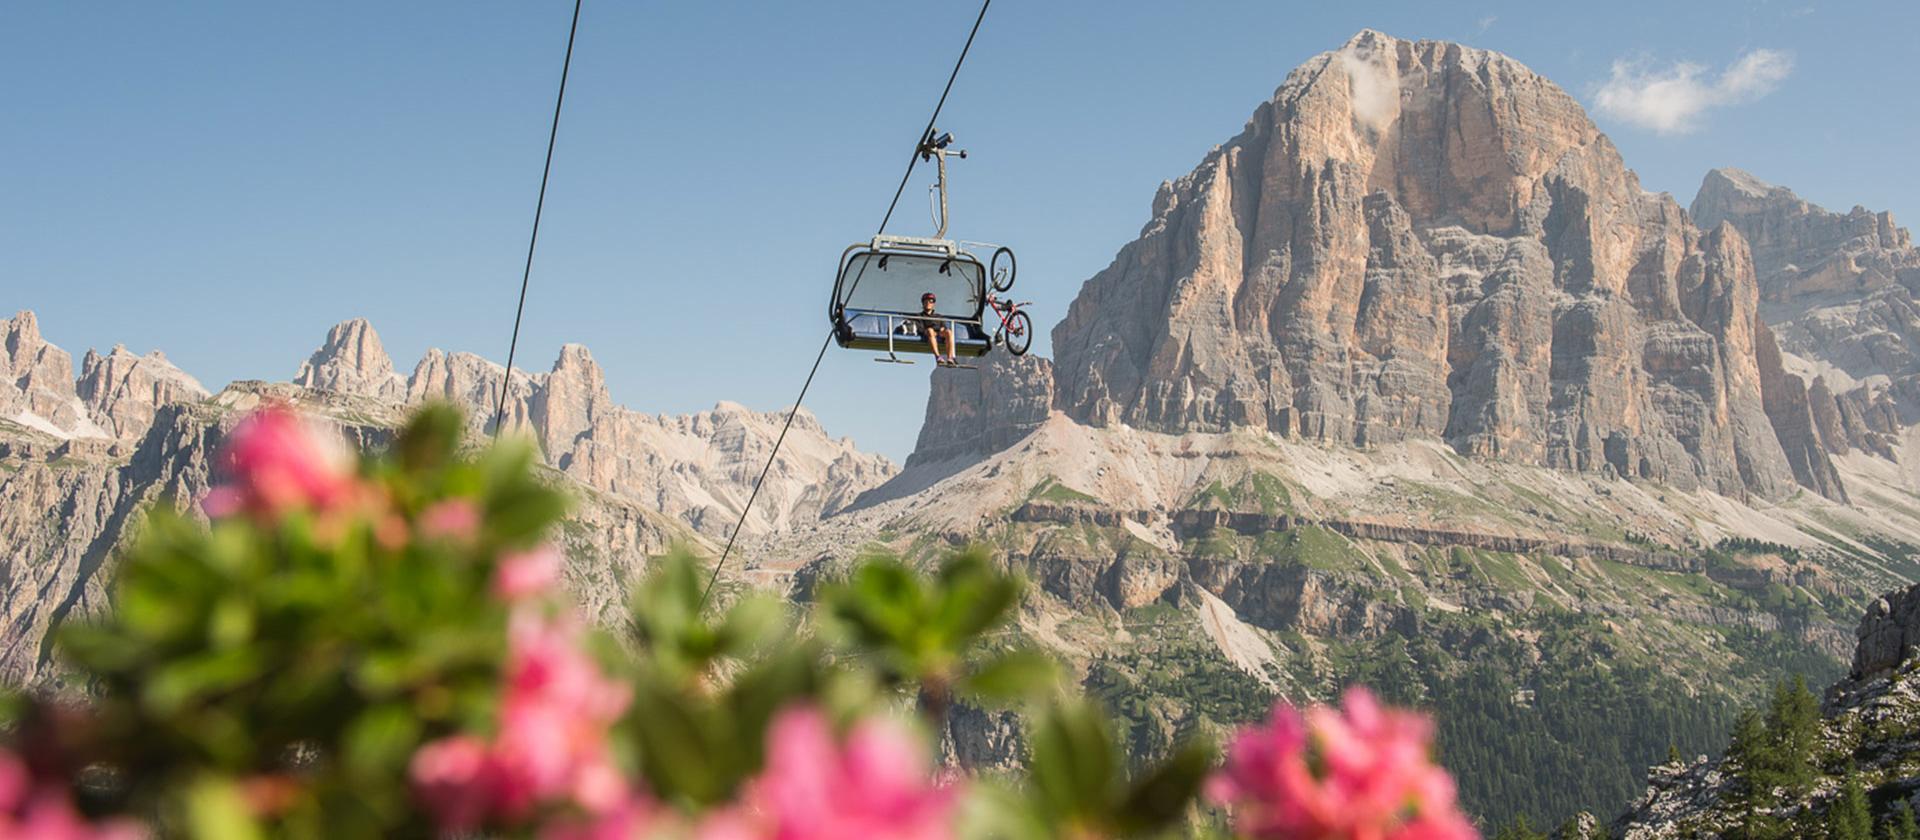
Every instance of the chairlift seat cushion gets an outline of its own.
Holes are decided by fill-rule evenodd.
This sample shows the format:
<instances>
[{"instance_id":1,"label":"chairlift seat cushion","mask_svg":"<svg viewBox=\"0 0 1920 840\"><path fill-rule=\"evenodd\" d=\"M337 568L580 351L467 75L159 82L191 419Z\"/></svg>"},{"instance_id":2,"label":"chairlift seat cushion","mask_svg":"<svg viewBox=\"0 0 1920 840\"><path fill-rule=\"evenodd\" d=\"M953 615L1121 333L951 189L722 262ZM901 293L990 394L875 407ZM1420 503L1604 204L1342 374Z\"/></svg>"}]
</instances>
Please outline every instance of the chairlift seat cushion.
<instances>
[{"instance_id":1,"label":"chairlift seat cushion","mask_svg":"<svg viewBox=\"0 0 1920 840\"><path fill-rule=\"evenodd\" d=\"M886 352L931 354L932 350L925 335L899 332L905 319L924 317L914 314L847 309L836 333L837 343L844 348ZM986 354L992 347L991 337L977 324L955 321L954 353L959 356L976 357Z\"/></svg>"}]
</instances>

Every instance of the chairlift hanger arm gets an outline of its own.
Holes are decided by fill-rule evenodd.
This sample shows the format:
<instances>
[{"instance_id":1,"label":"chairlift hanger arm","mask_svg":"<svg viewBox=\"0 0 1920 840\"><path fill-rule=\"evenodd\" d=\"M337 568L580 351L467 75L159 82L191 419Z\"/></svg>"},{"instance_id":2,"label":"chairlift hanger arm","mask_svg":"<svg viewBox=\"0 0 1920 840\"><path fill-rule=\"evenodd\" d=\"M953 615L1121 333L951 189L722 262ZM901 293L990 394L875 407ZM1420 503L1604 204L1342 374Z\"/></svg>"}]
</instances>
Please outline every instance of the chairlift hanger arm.
<instances>
[{"instance_id":1,"label":"chairlift hanger arm","mask_svg":"<svg viewBox=\"0 0 1920 840\"><path fill-rule=\"evenodd\" d=\"M786 419L769 455L742 508L720 556L713 566L699 600L699 610L703 612L717 579L729 556L740 531L757 498L825 356L837 333L837 329L823 339L813 364ZM928 121L927 133L931 133L959 74L992 1L982 0L982 4L971 29ZM908 164L876 232L876 236L884 232L911 176L918 156L910 156Z\"/></svg>"}]
</instances>

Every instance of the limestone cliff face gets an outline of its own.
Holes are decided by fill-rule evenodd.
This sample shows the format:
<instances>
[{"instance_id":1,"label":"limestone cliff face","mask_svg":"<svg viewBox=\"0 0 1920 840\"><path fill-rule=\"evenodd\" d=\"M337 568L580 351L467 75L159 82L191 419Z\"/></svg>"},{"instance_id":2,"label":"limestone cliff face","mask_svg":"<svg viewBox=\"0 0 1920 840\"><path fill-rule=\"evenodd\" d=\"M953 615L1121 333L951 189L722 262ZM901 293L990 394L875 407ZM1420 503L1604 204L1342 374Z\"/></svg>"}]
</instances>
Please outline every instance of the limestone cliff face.
<instances>
[{"instance_id":1,"label":"limestone cliff face","mask_svg":"<svg viewBox=\"0 0 1920 840\"><path fill-rule=\"evenodd\" d=\"M1855 300L1879 289L1920 284L1920 252L1914 249L1909 231L1896 225L1890 212L1873 212L1857 206L1845 214L1831 212L1798 197L1790 189L1769 184L1742 170L1725 168L1708 172L1689 210L1696 223L1707 228L1725 221L1740 229L1752 246L1759 269L1763 298L1772 310L1791 311L1790 306L1815 301Z\"/></svg>"},{"instance_id":2,"label":"limestone cliff face","mask_svg":"<svg viewBox=\"0 0 1920 840\"><path fill-rule=\"evenodd\" d=\"M589 487L635 500L681 520L702 534L721 540L729 535L785 423L785 412L754 412L738 404L722 402L709 411L677 416L653 415L617 408L597 416L592 425L577 436L558 464L561 470ZM859 493L885 482L896 468L883 457L859 451L849 439L831 439L813 415L803 409L796 417L741 532L753 534L775 533L815 522L846 507Z\"/></svg>"},{"instance_id":3,"label":"limestone cliff face","mask_svg":"<svg viewBox=\"0 0 1920 840\"><path fill-rule=\"evenodd\" d=\"M48 632L68 616L104 608L116 550L144 510L162 500L192 500L208 489L213 456L233 422L265 399L292 404L330 424L350 445L379 446L416 403L449 400L468 410L475 438L489 431L500 392L502 367L472 354L429 351L408 380L398 377L372 326L358 319L335 326L292 384L234 383L214 397L157 351L141 357L120 346L105 354L89 351L76 384L70 355L42 338L33 312L0 323L0 556L0 684L15 685L57 678L42 648ZM537 441L546 462L577 495L571 522L561 533L570 561L568 580L589 611L612 620L626 608L627 586L649 557L677 539L727 537L785 420L784 412L754 412L730 402L685 417L646 415L613 404L602 370L584 346L567 345L547 373L516 373L507 391L506 426ZM828 435L811 413L799 413L743 532L760 535L816 523L895 474L893 463Z\"/></svg>"},{"instance_id":4,"label":"limestone cliff face","mask_svg":"<svg viewBox=\"0 0 1920 840\"><path fill-rule=\"evenodd\" d=\"M1886 593L1872 604L1862 618L1857 631L1858 643L1853 656L1850 677L1856 680L1882 675L1911 657L1920 645L1920 585Z\"/></svg>"},{"instance_id":5,"label":"limestone cliff face","mask_svg":"<svg viewBox=\"0 0 1920 840\"><path fill-rule=\"evenodd\" d=\"M529 417L545 451L559 458L572 451L577 438L593 429L596 421L605 417L615 407L606 386L604 373L585 346L569 344L562 347L560 355L529 404Z\"/></svg>"},{"instance_id":6,"label":"limestone cliff face","mask_svg":"<svg viewBox=\"0 0 1920 840\"><path fill-rule=\"evenodd\" d=\"M1039 427L1048 417L1054 401L1053 365L1048 359L1031 356L1016 357L998 350L974 361L975 369L943 368L934 370L925 417L907 467L956 459L975 459L1007 448Z\"/></svg>"},{"instance_id":7,"label":"limestone cliff face","mask_svg":"<svg viewBox=\"0 0 1920 840\"><path fill-rule=\"evenodd\" d=\"M501 401L504 367L469 352L448 353L431 347L416 365L406 385L406 402L413 403L434 400L451 402L467 409L469 425L478 430L492 430L496 413L503 405L502 424L509 428L526 428L530 423L531 400L542 380L518 368L506 382L507 399Z\"/></svg>"},{"instance_id":8,"label":"limestone cliff face","mask_svg":"<svg viewBox=\"0 0 1920 840\"><path fill-rule=\"evenodd\" d=\"M736 522L785 419L784 412L754 412L736 404L722 403L710 411L681 416L652 416L617 405L609 394L604 371L585 346L568 344L545 373L515 370L507 387L502 424L507 431L532 435L548 464L595 491L632 501L676 518L705 536L725 539ZM406 380L386 378L393 370L371 325L357 319L335 326L295 384L373 399L380 404L401 405L441 399L464 407L474 433L492 432L495 412L501 408L502 366L473 354L429 349ZM832 439L809 412L800 412L742 531L761 535L809 523L846 507L862 492L885 482L897 469L883 457L860 451L850 439Z\"/></svg>"},{"instance_id":9,"label":"limestone cliff face","mask_svg":"<svg viewBox=\"0 0 1920 840\"><path fill-rule=\"evenodd\" d=\"M1645 193L1613 147L1566 92L1508 57L1447 43L1403 41L1368 31L1296 69L1237 137L1210 153L1193 173L1161 187L1143 234L1085 286L1054 334L1060 407L1080 422L1178 432L1246 426L1363 445L1414 435L1443 437L1464 454L1581 470L1604 470L1734 494L1785 495L1795 476L1765 411L1756 345L1762 335L1753 260L1739 233L1729 226L1701 232L1669 197Z\"/></svg>"},{"instance_id":10,"label":"limestone cliff face","mask_svg":"<svg viewBox=\"0 0 1920 840\"><path fill-rule=\"evenodd\" d=\"M211 396L197 380L174 365L158 349L142 356L133 354L120 344L104 355L89 350L83 360L80 377L76 384L76 393L98 425L111 436L124 440L142 438L152 424L158 411L166 405L198 402Z\"/></svg>"},{"instance_id":11,"label":"limestone cliff face","mask_svg":"<svg viewBox=\"0 0 1920 840\"><path fill-rule=\"evenodd\" d=\"M355 447L381 446L413 405L429 400L452 401L468 411L475 437L489 432L500 395L502 367L472 354L429 350L408 380L398 377L372 326L360 319L336 325L290 384L238 382L213 396L159 353L88 352L76 384L69 354L41 338L35 316L25 311L0 326L0 483L0 578L10 582L0 593L0 683L14 685L57 678L42 647L47 634L67 616L103 609L116 549L148 505L198 498L209 486L214 454L234 421L265 400L290 403L326 422ZM626 587L649 557L677 539L728 536L785 422L785 412L754 412L732 402L682 417L633 412L611 401L604 372L585 347L567 344L547 372L515 373L505 399L507 431L529 435L577 498L571 522L560 534L571 560L567 578L589 611L612 619L625 609ZM761 535L816 523L896 474L893 463L828 435L811 413L798 414L743 532Z\"/></svg>"},{"instance_id":12,"label":"limestone cliff face","mask_svg":"<svg viewBox=\"0 0 1920 840\"><path fill-rule=\"evenodd\" d=\"M7 321L0 321L0 418L59 437L108 437L107 432L94 423L75 391L72 356L42 338L35 313L23 310Z\"/></svg>"},{"instance_id":13,"label":"limestone cliff face","mask_svg":"<svg viewBox=\"0 0 1920 840\"><path fill-rule=\"evenodd\" d=\"M1844 214L1831 212L1740 170L1720 169L1707 173L1690 212L1699 223L1734 225L1753 245L1763 313L1779 336L1780 349L1800 370L1785 377L1803 384L1812 421L1809 430L1781 440L1790 454L1810 447L1841 455L1859 448L1888 459L1896 457L1900 431L1920 417L1920 304L1913 297L1920 288L1920 251L1889 213L1857 207Z\"/></svg>"},{"instance_id":14,"label":"limestone cliff face","mask_svg":"<svg viewBox=\"0 0 1920 840\"><path fill-rule=\"evenodd\" d=\"M301 386L389 400L401 400L407 395L406 383L397 373L377 334L366 319L356 318L341 323L330 329L325 341L297 371L292 383Z\"/></svg>"},{"instance_id":15,"label":"limestone cliff face","mask_svg":"<svg viewBox=\"0 0 1920 840\"><path fill-rule=\"evenodd\" d=\"M1849 498L1828 453L1845 454L1846 449L1832 450L1825 441L1833 439L1845 440L1839 421L1838 404L1825 386L1824 380L1816 378L1812 388L1808 388L1800 377L1783 371L1779 350L1769 334L1763 343L1761 357L1765 410L1798 482L1828 498L1844 502Z\"/></svg>"},{"instance_id":16,"label":"limestone cliff face","mask_svg":"<svg viewBox=\"0 0 1920 840\"><path fill-rule=\"evenodd\" d=\"M385 445L404 410L283 385L238 382L213 399L161 404L143 433L121 457L72 446L72 440L40 457L19 454L31 449L14 440L0 473L0 577L9 583L0 592L0 685L55 684L62 677L46 643L48 634L66 620L105 610L119 548L152 504L171 504L183 509L213 484L215 456L232 427L245 413L266 400L292 404L349 445L362 448ZM686 532L666 518L626 500L586 494L577 498L568 523L557 536L570 558L565 579L590 613L611 621L626 610L628 585L648 559Z\"/></svg>"}]
</instances>

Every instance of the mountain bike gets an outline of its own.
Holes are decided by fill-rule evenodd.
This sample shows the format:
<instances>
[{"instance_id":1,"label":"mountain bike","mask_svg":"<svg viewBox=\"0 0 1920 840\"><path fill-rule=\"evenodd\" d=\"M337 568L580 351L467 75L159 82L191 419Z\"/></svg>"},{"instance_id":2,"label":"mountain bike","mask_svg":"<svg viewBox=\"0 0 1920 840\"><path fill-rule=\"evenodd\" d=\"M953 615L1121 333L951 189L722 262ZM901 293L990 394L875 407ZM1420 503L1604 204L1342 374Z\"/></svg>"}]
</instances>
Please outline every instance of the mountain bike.
<instances>
[{"instance_id":1,"label":"mountain bike","mask_svg":"<svg viewBox=\"0 0 1920 840\"><path fill-rule=\"evenodd\" d=\"M1000 299L991 293L986 296L986 305L1000 318L1000 325L993 337L993 343L1005 347L1015 356L1023 356L1030 347L1033 336L1033 329L1030 317L1022 308L1032 306L1031 300L1018 302Z\"/></svg>"}]
</instances>

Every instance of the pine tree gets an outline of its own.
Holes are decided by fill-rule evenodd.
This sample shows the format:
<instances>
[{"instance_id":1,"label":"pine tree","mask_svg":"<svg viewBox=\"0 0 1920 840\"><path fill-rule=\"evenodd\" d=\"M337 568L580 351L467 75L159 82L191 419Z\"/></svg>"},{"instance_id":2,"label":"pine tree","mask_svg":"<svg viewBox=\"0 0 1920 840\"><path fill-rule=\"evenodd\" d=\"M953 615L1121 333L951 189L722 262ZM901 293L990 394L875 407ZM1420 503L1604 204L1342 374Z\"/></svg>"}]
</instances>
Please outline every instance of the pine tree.
<instances>
[{"instance_id":1,"label":"pine tree","mask_svg":"<svg viewBox=\"0 0 1920 840\"><path fill-rule=\"evenodd\" d=\"M1583 813L1567 819L1555 832L1548 836L1548 840L1611 840L1610 830L1606 824L1593 821L1591 827L1583 832L1581 823L1583 817L1591 818L1591 814Z\"/></svg>"},{"instance_id":2,"label":"pine tree","mask_svg":"<svg viewBox=\"0 0 1920 840\"><path fill-rule=\"evenodd\" d=\"M1905 800L1895 805L1890 815L1881 823L1880 836L1881 840L1920 840L1920 825L1917 825L1913 810Z\"/></svg>"},{"instance_id":3,"label":"pine tree","mask_svg":"<svg viewBox=\"0 0 1920 840\"><path fill-rule=\"evenodd\" d=\"M1849 768L1840 792L1828 806L1826 818L1826 840L1873 840L1872 821L1869 801L1856 769Z\"/></svg>"},{"instance_id":4,"label":"pine tree","mask_svg":"<svg viewBox=\"0 0 1920 840\"><path fill-rule=\"evenodd\" d=\"M1728 840L1779 840L1787 836L1787 831L1781 824L1779 819L1756 808L1748 807L1741 817L1741 821L1729 829L1725 835Z\"/></svg>"},{"instance_id":5,"label":"pine tree","mask_svg":"<svg viewBox=\"0 0 1920 840\"><path fill-rule=\"evenodd\" d=\"M1820 721L1818 703L1807 687L1804 677L1796 676L1791 684L1782 683L1776 687L1766 720L1767 738L1771 743L1772 782L1796 792L1803 791L1811 784L1814 774L1814 753L1817 747Z\"/></svg>"},{"instance_id":6,"label":"pine tree","mask_svg":"<svg viewBox=\"0 0 1920 840\"><path fill-rule=\"evenodd\" d=\"M1764 720L1756 709L1747 709L1742 711L1736 722L1727 755L1731 759L1743 781L1743 801L1750 807L1768 803L1771 797L1772 778L1771 769L1775 763Z\"/></svg>"},{"instance_id":7,"label":"pine tree","mask_svg":"<svg viewBox=\"0 0 1920 840\"><path fill-rule=\"evenodd\" d=\"M1493 835L1492 840L1549 840L1545 835L1532 829L1524 814L1514 818Z\"/></svg>"}]
</instances>

